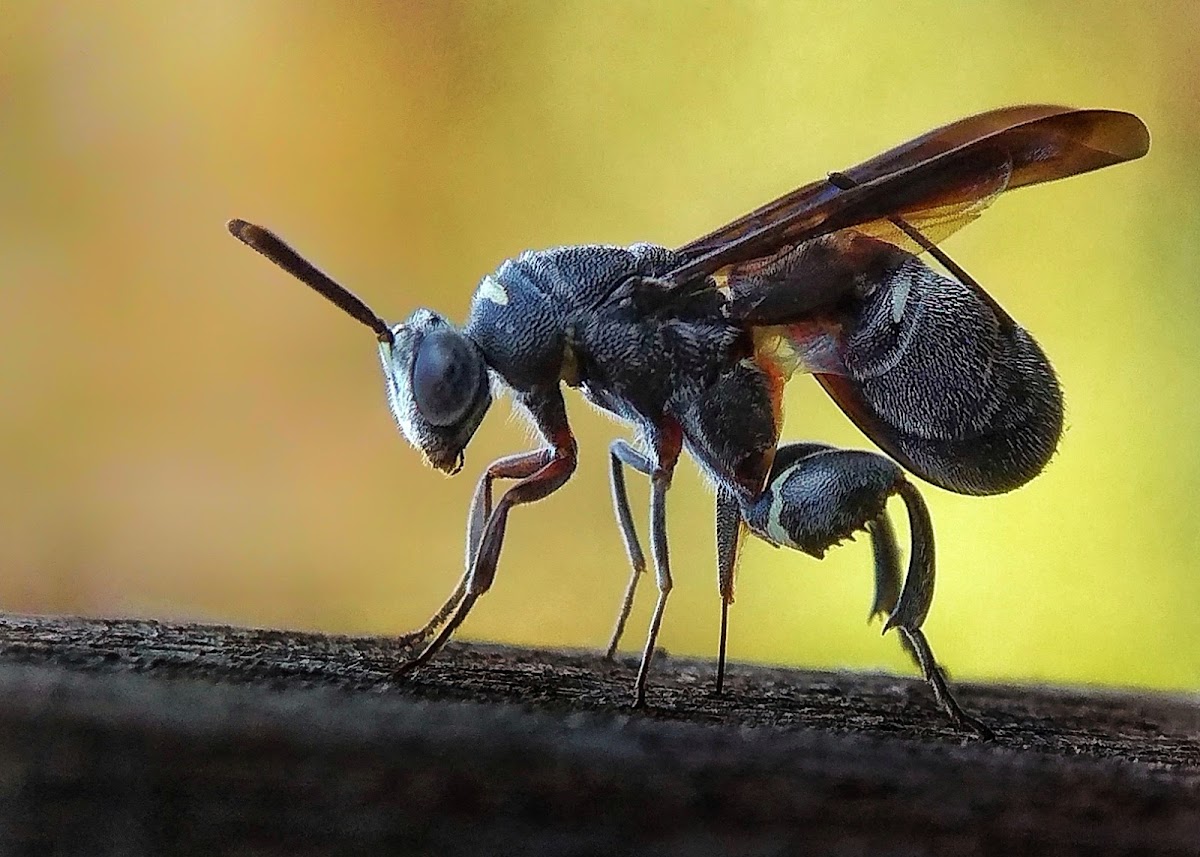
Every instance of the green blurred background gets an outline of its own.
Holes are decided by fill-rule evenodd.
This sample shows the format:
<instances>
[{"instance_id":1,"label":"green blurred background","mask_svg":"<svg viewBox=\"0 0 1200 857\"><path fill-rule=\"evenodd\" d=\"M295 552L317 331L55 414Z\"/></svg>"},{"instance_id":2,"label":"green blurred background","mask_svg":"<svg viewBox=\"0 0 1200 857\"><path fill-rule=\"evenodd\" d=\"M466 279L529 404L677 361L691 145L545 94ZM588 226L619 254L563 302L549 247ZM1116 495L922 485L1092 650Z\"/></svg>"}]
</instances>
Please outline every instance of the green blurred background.
<instances>
[{"instance_id":1,"label":"green blurred background","mask_svg":"<svg viewBox=\"0 0 1200 857\"><path fill-rule=\"evenodd\" d=\"M463 522L475 475L492 458L528 447L528 432L498 403L470 447L465 474L450 480L423 466L390 423L370 333L228 237L223 222L234 215L271 225L391 319L426 304L461 320L477 279L520 250L577 242L684 242L823 172L848 166L938 124L1000 105L1033 101L1134 110L1152 128L1152 154L1144 161L1011 195L945 246L1044 344L1068 393L1068 431L1047 473L1018 493L982 500L926 488L939 538L939 588L927 631L955 676L1200 688L1197 363L1200 110L1196 109L1200 4L1099 2L885 3L673 3L6 3L0 28L0 600L3 610L187 618L377 634L411 630L439 604L460 574ZM465 637L599 648L605 643L628 572L606 486L606 444L620 429L569 395L582 458L576 479L550 500L514 514L496 584L461 631ZM871 591L869 546L861 539L820 562L751 542L744 554L730 640L733 658L803 665L909 670L895 642L863 624ZM676 582L661 640L671 652L713 655L717 625L710 495L690 463L680 467L669 507ZM808 378L789 389L786 436L868 445ZM639 648L652 599L647 585L625 643ZM632 486L644 525L645 485Z\"/></svg>"}]
</instances>

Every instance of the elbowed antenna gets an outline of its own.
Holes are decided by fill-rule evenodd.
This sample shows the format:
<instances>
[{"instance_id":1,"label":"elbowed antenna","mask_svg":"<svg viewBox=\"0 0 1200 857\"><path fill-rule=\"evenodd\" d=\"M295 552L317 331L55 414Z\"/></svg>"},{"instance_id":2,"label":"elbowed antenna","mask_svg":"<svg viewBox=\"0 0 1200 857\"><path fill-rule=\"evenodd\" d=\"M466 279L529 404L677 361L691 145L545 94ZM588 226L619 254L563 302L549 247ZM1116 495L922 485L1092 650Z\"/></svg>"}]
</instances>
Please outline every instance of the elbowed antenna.
<instances>
[{"instance_id":1,"label":"elbowed antenna","mask_svg":"<svg viewBox=\"0 0 1200 857\"><path fill-rule=\"evenodd\" d=\"M269 230L240 219L232 219L226 225L233 236L309 286L356 319L371 328L379 340L390 345L395 341L388 325L365 304L362 300L315 267L278 236Z\"/></svg>"}]
</instances>

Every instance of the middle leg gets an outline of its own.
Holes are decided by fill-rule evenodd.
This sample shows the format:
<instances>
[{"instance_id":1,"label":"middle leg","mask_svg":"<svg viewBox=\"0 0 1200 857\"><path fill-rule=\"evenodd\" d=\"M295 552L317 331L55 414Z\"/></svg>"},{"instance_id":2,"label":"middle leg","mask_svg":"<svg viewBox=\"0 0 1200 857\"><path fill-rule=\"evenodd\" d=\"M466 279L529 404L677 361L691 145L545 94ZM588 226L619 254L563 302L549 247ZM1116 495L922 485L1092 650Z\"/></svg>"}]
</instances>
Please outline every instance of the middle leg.
<instances>
[{"instance_id":1,"label":"middle leg","mask_svg":"<svg viewBox=\"0 0 1200 857\"><path fill-rule=\"evenodd\" d=\"M615 440L610 446L610 478L615 512L632 570L611 639L604 656L608 660L613 660L634 602L637 586L646 569L645 555L641 547L633 520L624 475L624 467L628 466L649 477L653 477L654 467L650 460L625 440Z\"/></svg>"},{"instance_id":2,"label":"middle leg","mask_svg":"<svg viewBox=\"0 0 1200 857\"><path fill-rule=\"evenodd\" d=\"M682 447L682 432L677 422L669 416L665 416L649 439L652 455L645 455L624 441L617 441L611 446L615 470L617 460L650 477L651 481L650 513L651 549L659 595L652 616L635 684L634 708L644 705L647 680L668 597L673 585L669 560L666 513L666 496ZM614 637L615 644L632 603L632 593L639 575L635 554L631 548L630 557L635 569ZM621 505L618 499L618 517L627 540L627 547L632 543L640 551L630 516L627 527L621 515ZM628 514L628 500L625 498L624 510Z\"/></svg>"}]
</instances>

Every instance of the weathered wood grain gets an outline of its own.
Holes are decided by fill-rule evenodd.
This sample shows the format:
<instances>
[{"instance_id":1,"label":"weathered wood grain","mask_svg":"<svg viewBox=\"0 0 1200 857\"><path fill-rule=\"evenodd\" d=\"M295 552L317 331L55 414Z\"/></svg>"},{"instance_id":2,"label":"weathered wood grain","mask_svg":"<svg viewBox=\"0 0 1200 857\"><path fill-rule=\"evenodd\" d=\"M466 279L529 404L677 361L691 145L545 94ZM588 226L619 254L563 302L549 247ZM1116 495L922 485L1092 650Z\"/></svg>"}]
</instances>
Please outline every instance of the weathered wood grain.
<instances>
[{"instance_id":1,"label":"weathered wood grain","mask_svg":"<svg viewBox=\"0 0 1200 857\"><path fill-rule=\"evenodd\" d=\"M901 677L734 666L725 696L711 695L711 664L663 657L656 662L647 712L628 710L634 665L605 663L597 655L458 644L407 683L391 682L389 670L403 649L389 640L151 622L8 617L0 620L0 852L65 854L618 854L1200 854L1200 700L1182 696L960 684L960 700L997 730L996 741L966 738L945 722L921 681Z\"/></svg>"}]
</instances>

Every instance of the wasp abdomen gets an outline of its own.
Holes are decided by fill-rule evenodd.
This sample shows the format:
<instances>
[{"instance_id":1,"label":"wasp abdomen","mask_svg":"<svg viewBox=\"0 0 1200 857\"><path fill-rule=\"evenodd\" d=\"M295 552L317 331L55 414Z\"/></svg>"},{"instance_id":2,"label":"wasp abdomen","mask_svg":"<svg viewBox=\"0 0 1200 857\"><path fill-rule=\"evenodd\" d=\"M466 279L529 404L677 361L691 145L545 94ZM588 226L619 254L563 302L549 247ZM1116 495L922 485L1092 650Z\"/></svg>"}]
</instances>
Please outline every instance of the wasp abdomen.
<instances>
[{"instance_id":1,"label":"wasp abdomen","mask_svg":"<svg viewBox=\"0 0 1200 857\"><path fill-rule=\"evenodd\" d=\"M817 376L839 404L879 445L923 478L945 488L969 494L999 493L1018 487L1039 473L1054 452L1062 429L1062 393L1051 365L1032 337L961 282L938 274L912 256L873 290L869 291L843 319L842 337L844 376Z\"/></svg>"}]
</instances>

